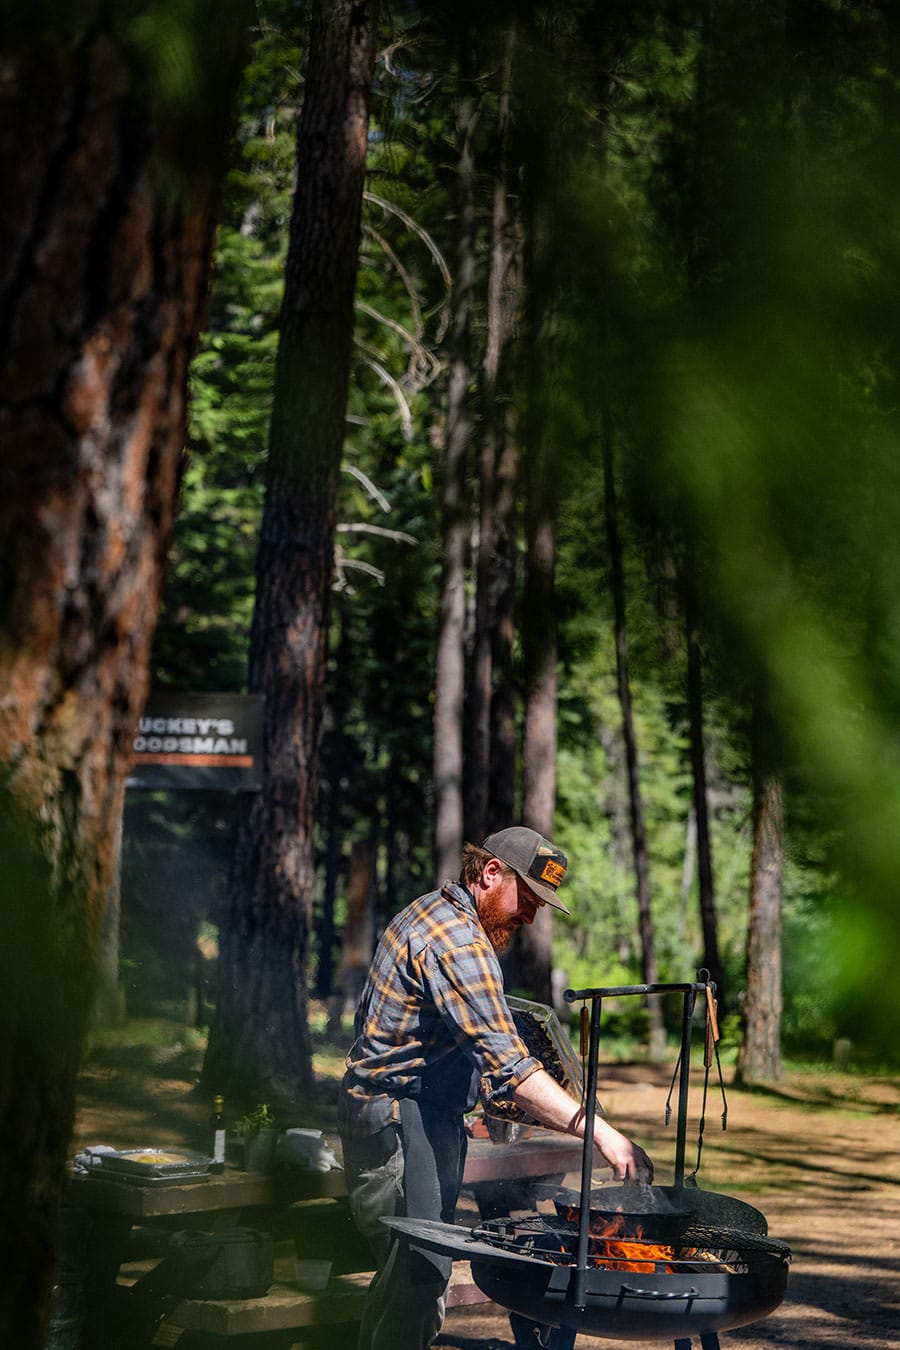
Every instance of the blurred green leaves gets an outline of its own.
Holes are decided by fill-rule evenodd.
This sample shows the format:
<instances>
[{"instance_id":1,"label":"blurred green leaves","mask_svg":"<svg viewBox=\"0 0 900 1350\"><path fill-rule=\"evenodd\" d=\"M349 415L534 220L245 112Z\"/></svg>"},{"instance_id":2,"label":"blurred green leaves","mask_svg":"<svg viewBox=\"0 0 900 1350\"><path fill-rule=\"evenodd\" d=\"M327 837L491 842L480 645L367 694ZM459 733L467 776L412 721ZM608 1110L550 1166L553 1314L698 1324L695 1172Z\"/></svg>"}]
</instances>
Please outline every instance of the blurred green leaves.
<instances>
[{"instance_id":1,"label":"blurred green leaves","mask_svg":"<svg viewBox=\"0 0 900 1350\"><path fill-rule=\"evenodd\" d=\"M714 5L705 50L708 74L703 103L694 102L693 217L711 225L702 247L684 240L685 286L675 305L650 296L644 312L646 432L654 439L642 485L701 550L706 601L731 639L733 680L763 689L781 729L784 767L801 773L817 800L823 830L837 823L836 850L848 902L838 917L834 982L855 1006L857 1020L872 988L892 989L880 1012L885 1044L894 1039L900 1020L891 955L899 940L900 696L898 509L900 500L898 245L897 24L874 7L837 3L808 5L781 47L771 47L762 25L746 30L738 60L734 5Z\"/></svg>"}]
</instances>

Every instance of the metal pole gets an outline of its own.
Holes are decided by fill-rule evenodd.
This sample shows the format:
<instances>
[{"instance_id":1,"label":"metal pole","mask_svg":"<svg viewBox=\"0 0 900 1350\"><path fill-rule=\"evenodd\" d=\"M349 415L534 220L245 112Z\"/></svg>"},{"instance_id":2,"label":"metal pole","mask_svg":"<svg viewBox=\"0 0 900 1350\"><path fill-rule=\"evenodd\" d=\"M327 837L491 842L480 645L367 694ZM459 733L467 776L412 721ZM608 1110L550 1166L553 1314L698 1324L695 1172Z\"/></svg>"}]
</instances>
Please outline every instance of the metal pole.
<instances>
[{"instance_id":1,"label":"metal pole","mask_svg":"<svg viewBox=\"0 0 900 1350\"><path fill-rule=\"evenodd\" d=\"M582 1310L586 1304L586 1294L588 1251L590 1227L590 1209L593 1162L593 1140L599 1067L599 1034L602 1000L598 997L592 998L586 1091L580 1208L577 1256L574 1284L574 1306Z\"/></svg>"},{"instance_id":2,"label":"metal pole","mask_svg":"<svg viewBox=\"0 0 900 1350\"><path fill-rule=\"evenodd\" d=\"M692 1022L695 1000L694 986L688 986L684 992L677 1125L674 1185L682 1188L684 1181L686 1132L690 1065L690 1049Z\"/></svg>"},{"instance_id":3,"label":"metal pole","mask_svg":"<svg viewBox=\"0 0 900 1350\"><path fill-rule=\"evenodd\" d=\"M681 992L690 989L698 992L706 987L705 982L679 983L665 983L589 988L579 990L567 989L564 994L565 1000L570 1003L598 996L605 998L632 995L654 994L672 992Z\"/></svg>"}]
</instances>

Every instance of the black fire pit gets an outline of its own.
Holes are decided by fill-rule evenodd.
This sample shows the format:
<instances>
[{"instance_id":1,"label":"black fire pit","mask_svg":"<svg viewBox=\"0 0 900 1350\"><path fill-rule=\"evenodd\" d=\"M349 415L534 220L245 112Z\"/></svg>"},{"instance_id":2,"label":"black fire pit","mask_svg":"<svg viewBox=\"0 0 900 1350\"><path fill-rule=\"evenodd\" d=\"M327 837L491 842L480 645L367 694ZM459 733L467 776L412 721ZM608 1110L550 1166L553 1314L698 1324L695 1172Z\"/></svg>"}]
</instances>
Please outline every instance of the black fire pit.
<instances>
[{"instance_id":1,"label":"black fire pit","mask_svg":"<svg viewBox=\"0 0 900 1350\"><path fill-rule=\"evenodd\" d=\"M566 992L568 1001L590 1000L592 1008L585 1101L586 1135L580 1191L549 1187L541 1198L553 1200L555 1215L538 1213L486 1220L470 1231L426 1220L392 1219L383 1221L406 1234L416 1246L470 1262L474 1282L489 1298L541 1327L569 1328L560 1341L572 1346L576 1332L613 1340L674 1340L677 1350L687 1350L692 1336L700 1336L703 1350L717 1350L719 1332L750 1324L768 1315L784 1300L791 1252L786 1244L769 1237L764 1216L745 1202L698 1188L695 1174L685 1182L684 1163L691 1026L697 992L703 992L714 1029L713 985L705 984L635 986ZM603 997L676 991L684 994L684 1008L674 1186L591 1187L593 1130L598 1072L600 1007ZM707 1052L711 1042L707 1023Z\"/></svg>"}]
</instances>

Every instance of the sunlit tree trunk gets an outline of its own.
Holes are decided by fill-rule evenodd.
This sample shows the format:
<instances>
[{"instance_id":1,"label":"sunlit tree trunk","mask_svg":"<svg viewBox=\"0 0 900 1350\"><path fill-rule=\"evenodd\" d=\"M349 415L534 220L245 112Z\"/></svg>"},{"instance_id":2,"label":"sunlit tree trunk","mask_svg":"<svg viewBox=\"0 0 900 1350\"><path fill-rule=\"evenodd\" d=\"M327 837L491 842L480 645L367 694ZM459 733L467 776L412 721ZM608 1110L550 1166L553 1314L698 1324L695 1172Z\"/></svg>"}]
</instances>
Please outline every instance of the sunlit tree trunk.
<instances>
[{"instance_id":1,"label":"sunlit tree trunk","mask_svg":"<svg viewBox=\"0 0 900 1350\"><path fill-rule=\"evenodd\" d=\"M442 507L443 560L439 628L436 657L434 734L435 859L437 879L456 877L463 838L463 720L465 689L465 568L468 527L466 472L470 433L469 403L471 320L475 274L475 171L472 142L476 113L476 91L469 74L468 40L462 35L457 111L457 248L450 344L447 426L443 460Z\"/></svg>"},{"instance_id":2,"label":"sunlit tree trunk","mask_svg":"<svg viewBox=\"0 0 900 1350\"><path fill-rule=\"evenodd\" d=\"M750 906L747 943L746 988L744 1008L744 1034L738 1057L736 1077L739 1082L754 1083L777 1081L781 1076L782 963L781 958L782 897L784 862L784 820L783 791L780 779L774 770L768 746L769 731L764 725L762 712L754 710L752 735L753 843L750 880Z\"/></svg>"},{"instance_id":3,"label":"sunlit tree trunk","mask_svg":"<svg viewBox=\"0 0 900 1350\"><path fill-rule=\"evenodd\" d=\"M0 1213L0 1345L35 1350L44 1344L55 1252L57 1215L74 1112L76 1082L135 726L147 691L148 658L184 443L188 366L202 317L213 223L214 182L222 157L246 14L239 4L219 5L217 26L180 34L197 54L196 159L187 180L162 153L176 129L173 112L152 99L130 53L99 16L90 28L61 7L54 24L32 28L27 8L18 15L18 42L4 44L0 89L0 161L4 190L0 276L0 557L0 688Z\"/></svg>"},{"instance_id":4,"label":"sunlit tree trunk","mask_svg":"<svg viewBox=\"0 0 900 1350\"><path fill-rule=\"evenodd\" d=\"M297 139L298 170L282 309L265 503L257 561L257 584L249 666L248 690L265 695L264 782L238 823L229 882L228 915L221 947L217 1006L203 1073L204 1087L242 1101L250 1097L297 1105L313 1086L307 984L314 877L313 838L319 779L319 739L323 707L339 477L349 376L362 197L375 52L374 3L319 0L313 5L306 81Z\"/></svg>"},{"instance_id":5,"label":"sunlit tree trunk","mask_svg":"<svg viewBox=\"0 0 900 1350\"><path fill-rule=\"evenodd\" d=\"M614 466L613 433L609 415L605 413L603 421L604 506L614 606L617 685L625 747L632 846L642 963L642 979L645 984L657 983L658 979L654 930L650 899L649 861L638 764L638 754L630 684L623 549L619 528ZM646 998L650 1026L649 1039L651 1058L659 1058L664 1050L664 1028L658 994Z\"/></svg>"}]
</instances>

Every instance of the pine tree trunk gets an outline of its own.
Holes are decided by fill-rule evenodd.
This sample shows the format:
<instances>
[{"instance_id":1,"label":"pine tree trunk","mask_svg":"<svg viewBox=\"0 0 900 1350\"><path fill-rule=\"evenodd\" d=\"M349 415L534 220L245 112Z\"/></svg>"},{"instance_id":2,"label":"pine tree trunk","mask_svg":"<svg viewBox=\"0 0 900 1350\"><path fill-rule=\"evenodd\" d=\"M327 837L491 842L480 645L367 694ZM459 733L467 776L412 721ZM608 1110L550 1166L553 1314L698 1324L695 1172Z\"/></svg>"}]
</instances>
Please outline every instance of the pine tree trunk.
<instances>
[{"instance_id":1,"label":"pine tree trunk","mask_svg":"<svg viewBox=\"0 0 900 1350\"><path fill-rule=\"evenodd\" d=\"M773 770L767 747L769 733L759 712L754 710L752 741L753 830L743 1039L737 1060L736 1081L749 1084L777 1081L781 1076L781 1014L782 1010L781 943L782 889L784 864L784 813L782 784Z\"/></svg>"},{"instance_id":2,"label":"pine tree trunk","mask_svg":"<svg viewBox=\"0 0 900 1350\"><path fill-rule=\"evenodd\" d=\"M685 589L685 612L687 659L687 693L690 736L692 779L698 873L699 904L704 945L703 965L716 985L719 1018L723 1017L726 1010L726 994L723 969L718 949L718 927L715 903L705 764L702 659L694 579L688 566Z\"/></svg>"},{"instance_id":3,"label":"pine tree trunk","mask_svg":"<svg viewBox=\"0 0 900 1350\"><path fill-rule=\"evenodd\" d=\"M609 417L605 414L603 427L604 501L615 616L615 630L617 685L625 744L632 845L642 962L642 981L646 984L656 983L658 979L654 932L650 900L649 863L638 764L638 756L630 686L623 551L618 522L612 429ZM646 1001L650 1024L649 1041L651 1059L658 1059L664 1051L665 1038L659 996L651 995Z\"/></svg>"},{"instance_id":4,"label":"pine tree trunk","mask_svg":"<svg viewBox=\"0 0 900 1350\"><path fill-rule=\"evenodd\" d=\"M313 7L307 75L297 141L298 171L282 310L266 495L257 563L257 589L251 640L248 688L265 696L264 751L265 779L238 826L229 883L229 912L221 946L218 1002L203 1073L203 1086L241 1101L253 1097L296 1106L312 1087L307 980L314 873L313 838L319 779L319 740L323 706L339 477L352 343L353 309L375 48L374 4L355 4L348 0L319 0Z\"/></svg>"},{"instance_id":5,"label":"pine tree trunk","mask_svg":"<svg viewBox=\"0 0 900 1350\"><path fill-rule=\"evenodd\" d=\"M510 384L514 342L521 304L520 238L510 206L509 159L508 145L512 64L516 37L515 26L511 24L505 36L498 115L497 160L494 176L486 342L480 390L482 432L476 614L472 681L467 719L471 732L466 799L466 838L476 842L512 821L515 741L512 665L512 606L515 571L515 479L517 470Z\"/></svg>"},{"instance_id":6,"label":"pine tree trunk","mask_svg":"<svg viewBox=\"0 0 900 1350\"><path fill-rule=\"evenodd\" d=\"M469 78L468 42L463 36L457 108L457 263L451 331L446 444L443 461L442 508L443 559L439 629L436 655L434 737L435 856L437 879L456 878L463 839L463 723L465 688L464 628L465 624L465 568L467 529L466 471L470 432L469 405L471 311L475 279L475 168L471 141L476 115L475 89Z\"/></svg>"},{"instance_id":7,"label":"pine tree trunk","mask_svg":"<svg viewBox=\"0 0 900 1350\"><path fill-rule=\"evenodd\" d=\"M533 209L530 222L531 263L529 268L528 361L529 405L525 425L523 461L524 484L525 570L520 628L523 658L524 694L522 762L522 823L552 839L556 788L557 638L555 604L556 524L558 501L558 477L555 462L552 391L554 272L551 264L552 232L551 209L545 201ZM552 1003L552 907L540 908L533 924L518 931L510 963L521 985L534 999Z\"/></svg>"},{"instance_id":8,"label":"pine tree trunk","mask_svg":"<svg viewBox=\"0 0 900 1350\"><path fill-rule=\"evenodd\" d=\"M362 990L375 947L374 875L375 865L375 849L372 839L354 840L351 851L347 884L347 902L340 964L335 983L337 987L335 999L340 1001L341 1016L352 1015Z\"/></svg>"},{"instance_id":9,"label":"pine tree trunk","mask_svg":"<svg viewBox=\"0 0 900 1350\"><path fill-rule=\"evenodd\" d=\"M538 462L531 465L536 475L526 508L527 527L526 571L522 636L525 670L522 823L552 839L556 788L557 653L554 602L555 545L555 497L548 479L549 446L545 446ZM519 981L529 996L547 1004L552 1003L552 936L553 908L549 906L539 909L532 925L518 931L516 941Z\"/></svg>"},{"instance_id":10,"label":"pine tree trunk","mask_svg":"<svg viewBox=\"0 0 900 1350\"><path fill-rule=\"evenodd\" d=\"M490 740L490 783L485 827L487 834L503 828L515 819L515 791L517 740L515 666L515 612L517 529L517 493L519 474L519 455L511 413L510 422L495 480L495 557L492 580L494 621L492 643L492 666L494 687L491 705Z\"/></svg>"},{"instance_id":11,"label":"pine tree trunk","mask_svg":"<svg viewBox=\"0 0 900 1350\"><path fill-rule=\"evenodd\" d=\"M189 194L176 189L177 173L161 189L160 107L131 93L140 83L126 53L99 20L89 32L79 29L78 10L29 42L29 16L20 14L20 45L5 47L0 92L0 161L5 193L0 260L0 441L2 445L0 659L0 1069L0 1345L35 1350L44 1344L56 1243L57 1216L74 1113L76 1082L135 726L146 695L148 659L185 435L187 370L202 315L212 229L213 183L223 147L206 144ZM217 134L225 141L245 14L233 4L219 18L224 31L198 44L198 96L219 119Z\"/></svg>"},{"instance_id":12,"label":"pine tree trunk","mask_svg":"<svg viewBox=\"0 0 900 1350\"><path fill-rule=\"evenodd\" d=\"M95 1026L111 1026L119 1024L124 1020L126 1011L124 991L120 978L121 884L121 867L123 820L121 814L116 824L111 850L111 880L100 933L96 975L91 1020Z\"/></svg>"},{"instance_id":13,"label":"pine tree trunk","mask_svg":"<svg viewBox=\"0 0 900 1350\"><path fill-rule=\"evenodd\" d=\"M335 673L330 692L328 713L332 725L327 740L327 761L323 766L322 796L324 800L324 873L320 915L316 931L316 998L327 1000L332 995L338 939L335 912L338 883L343 867L343 784L347 771L347 739L345 728L350 700L350 685L347 677L351 668L349 629L346 611L342 610L336 622L339 630L335 658Z\"/></svg>"}]
</instances>

